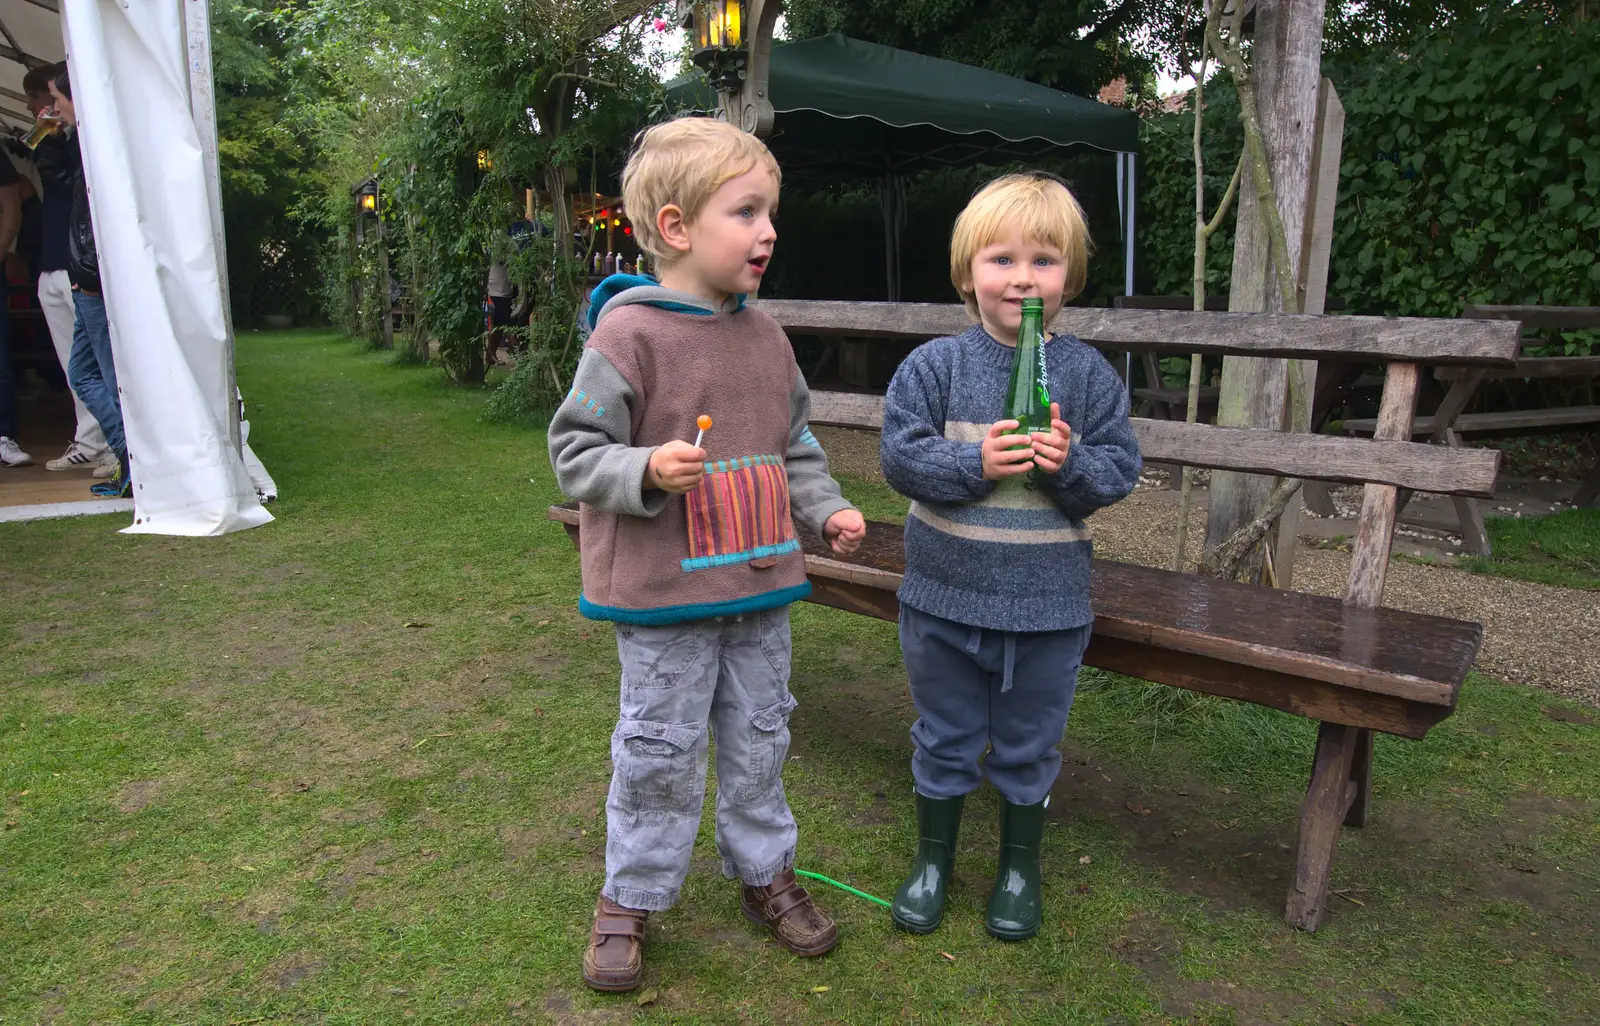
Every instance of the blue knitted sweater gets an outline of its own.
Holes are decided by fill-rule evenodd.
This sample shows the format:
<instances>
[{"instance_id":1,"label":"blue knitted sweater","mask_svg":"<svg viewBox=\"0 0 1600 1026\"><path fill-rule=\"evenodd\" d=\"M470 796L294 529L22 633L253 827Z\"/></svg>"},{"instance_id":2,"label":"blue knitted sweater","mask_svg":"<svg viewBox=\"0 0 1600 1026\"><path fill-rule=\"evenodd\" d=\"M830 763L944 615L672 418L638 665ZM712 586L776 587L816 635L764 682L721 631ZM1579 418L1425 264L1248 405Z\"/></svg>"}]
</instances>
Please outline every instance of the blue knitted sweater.
<instances>
[{"instance_id":1,"label":"blue knitted sweater","mask_svg":"<svg viewBox=\"0 0 1600 1026\"><path fill-rule=\"evenodd\" d=\"M1093 622L1090 598L1091 533L1083 519L1126 496L1136 484L1142 460L1130 425L1124 384L1099 352L1070 335L1054 335L1044 346L1050 391L1072 433L1067 463L1054 475L1035 473L998 485L982 478L980 443L993 423L1001 419L1014 350L997 342L979 325L959 336L939 338L916 348L895 373L886 398L880 458L885 478L894 489L913 500L905 529L905 576L898 598L915 609L966 625L1008 631L1066 630Z\"/></svg>"}]
</instances>

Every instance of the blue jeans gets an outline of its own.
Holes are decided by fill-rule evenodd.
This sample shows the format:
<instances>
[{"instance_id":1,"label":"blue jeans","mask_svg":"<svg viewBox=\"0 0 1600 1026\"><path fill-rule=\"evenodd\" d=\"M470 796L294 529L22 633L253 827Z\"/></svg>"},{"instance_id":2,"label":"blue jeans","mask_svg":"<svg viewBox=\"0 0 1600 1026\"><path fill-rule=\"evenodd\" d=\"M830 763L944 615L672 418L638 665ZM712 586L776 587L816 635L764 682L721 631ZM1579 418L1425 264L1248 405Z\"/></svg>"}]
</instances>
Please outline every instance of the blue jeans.
<instances>
[{"instance_id":1,"label":"blue jeans","mask_svg":"<svg viewBox=\"0 0 1600 1026\"><path fill-rule=\"evenodd\" d=\"M618 623L616 629L622 673L620 716L611 744L614 769L607 804L606 897L629 908L660 911L675 905L689 866L704 803L710 735L715 734L718 784L715 839L725 876L763 887L793 864L798 832L780 778L791 740L787 721L796 704L788 690L791 642L787 607L736 617L657 627Z\"/></svg>"},{"instance_id":2,"label":"blue jeans","mask_svg":"<svg viewBox=\"0 0 1600 1026\"><path fill-rule=\"evenodd\" d=\"M68 369L69 384L100 425L110 448L120 456L125 455L126 446L106 309L102 296L73 291L76 314L73 343Z\"/></svg>"},{"instance_id":3,"label":"blue jeans","mask_svg":"<svg viewBox=\"0 0 1600 1026\"><path fill-rule=\"evenodd\" d=\"M912 699L919 715L911 730L914 749L912 768L917 793L932 798L955 798L977 789L985 772L1008 802L1028 806L1043 801L1059 773L1061 758L1056 746L1062 739L1075 692L1078 672L1093 629L1091 625L1060 632L1004 632L955 623L901 604L900 637Z\"/></svg>"},{"instance_id":4,"label":"blue jeans","mask_svg":"<svg viewBox=\"0 0 1600 1026\"><path fill-rule=\"evenodd\" d=\"M9 311L6 303L0 301L0 435L16 440L19 429L16 392L11 356Z\"/></svg>"}]
</instances>

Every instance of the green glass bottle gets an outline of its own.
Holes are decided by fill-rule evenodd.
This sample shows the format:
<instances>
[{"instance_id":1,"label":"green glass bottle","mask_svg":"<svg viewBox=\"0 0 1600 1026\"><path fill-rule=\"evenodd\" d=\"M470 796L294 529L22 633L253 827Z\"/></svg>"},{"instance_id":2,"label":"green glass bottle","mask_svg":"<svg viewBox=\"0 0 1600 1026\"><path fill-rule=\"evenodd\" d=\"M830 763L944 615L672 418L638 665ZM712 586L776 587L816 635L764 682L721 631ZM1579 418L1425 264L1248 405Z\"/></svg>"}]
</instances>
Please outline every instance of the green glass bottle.
<instances>
[{"instance_id":1,"label":"green glass bottle","mask_svg":"<svg viewBox=\"0 0 1600 1026\"><path fill-rule=\"evenodd\" d=\"M1043 322L1043 302L1041 298L1029 297L1022 300L1022 315L1006 397L1005 417L1020 422L1016 433L1025 434L1036 432L1048 433L1051 429L1050 399L1046 361Z\"/></svg>"}]
</instances>

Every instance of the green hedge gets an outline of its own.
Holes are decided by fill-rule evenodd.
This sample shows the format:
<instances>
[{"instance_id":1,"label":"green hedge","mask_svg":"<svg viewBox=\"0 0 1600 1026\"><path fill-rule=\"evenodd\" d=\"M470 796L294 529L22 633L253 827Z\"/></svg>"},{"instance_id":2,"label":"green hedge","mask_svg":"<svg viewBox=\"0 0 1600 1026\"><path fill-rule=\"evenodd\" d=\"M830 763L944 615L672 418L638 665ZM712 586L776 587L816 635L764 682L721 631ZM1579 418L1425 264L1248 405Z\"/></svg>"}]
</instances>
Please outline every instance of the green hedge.
<instances>
[{"instance_id":1,"label":"green hedge","mask_svg":"<svg viewBox=\"0 0 1600 1026\"><path fill-rule=\"evenodd\" d=\"M1361 61L1325 65L1348 111L1328 295L1343 299L1350 313L1455 316L1469 303L1600 306L1600 264L1594 259L1600 238L1600 90L1592 87L1592 69L1600 66L1600 24L1546 24L1513 11L1423 39L1408 54L1376 53ZM1141 290L1189 294L1192 275L1193 219L1192 112L1145 118L1140 232ZM1233 89L1218 78L1207 88L1206 141L1208 208L1213 211L1239 153L1241 138ZM1207 272L1208 292L1226 294L1232 250L1231 230L1213 236ZM1600 352L1599 332L1575 332L1558 339L1558 349L1570 353Z\"/></svg>"}]
</instances>

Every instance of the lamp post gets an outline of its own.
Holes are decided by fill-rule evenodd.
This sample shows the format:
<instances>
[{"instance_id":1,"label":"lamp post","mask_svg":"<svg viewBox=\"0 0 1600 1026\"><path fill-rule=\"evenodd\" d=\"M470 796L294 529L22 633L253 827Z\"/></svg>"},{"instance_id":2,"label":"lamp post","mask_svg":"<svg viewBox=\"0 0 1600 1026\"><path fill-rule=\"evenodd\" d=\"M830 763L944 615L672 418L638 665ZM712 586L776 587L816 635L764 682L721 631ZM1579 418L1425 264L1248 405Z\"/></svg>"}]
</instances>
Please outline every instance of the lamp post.
<instances>
[{"instance_id":1,"label":"lamp post","mask_svg":"<svg viewBox=\"0 0 1600 1026\"><path fill-rule=\"evenodd\" d=\"M687 29L694 44L693 61L704 70L718 93L722 116L742 129L762 137L770 133L775 117L769 94L769 67L773 27L782 7L782 0L678 0L679 23Z\"/></svg>"},{"instance_id":2,"label":"lamp post","mask_svg":"<svg viewBox=\"0 0 1600 1026\"><path fill-rule=\"evenodd\" d=\"M375 219L379 253L378 286L379 292L378 306L382 311L380 330L382 348L393 349L393 309L388 252L381 209L379 184L375 178L368 178L352 190L357 202L357 215L356 236L358 245L363 241L365 220L369 214Z\"/></svg>"}]
</instances>

